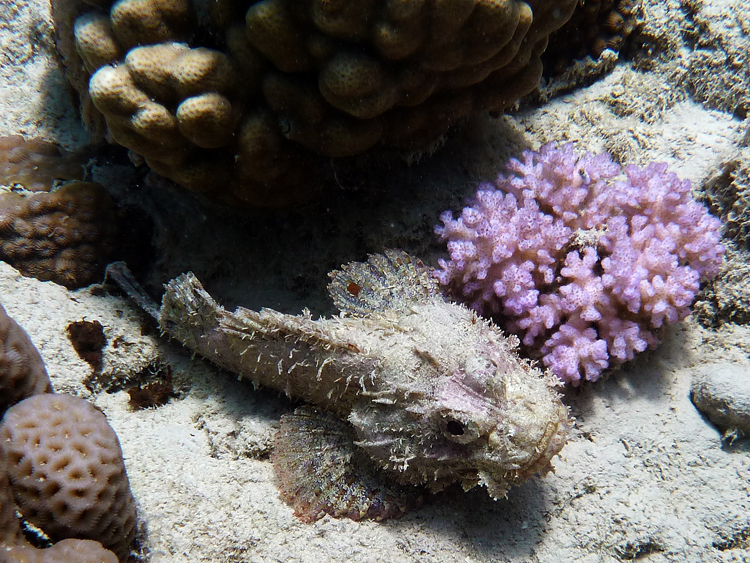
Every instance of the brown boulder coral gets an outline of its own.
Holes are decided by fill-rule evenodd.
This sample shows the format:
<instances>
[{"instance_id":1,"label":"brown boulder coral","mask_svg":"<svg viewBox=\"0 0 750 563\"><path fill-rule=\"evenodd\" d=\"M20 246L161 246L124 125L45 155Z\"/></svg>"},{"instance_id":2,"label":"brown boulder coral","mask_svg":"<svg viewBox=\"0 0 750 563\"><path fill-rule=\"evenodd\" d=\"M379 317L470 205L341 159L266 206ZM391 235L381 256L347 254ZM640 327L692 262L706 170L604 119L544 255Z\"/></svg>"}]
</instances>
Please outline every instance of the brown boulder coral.
<instances>
[{"instance_id":1,"label":"brown boulder coral","mask_svg":"<svg viewBox=\"0 0 750 563\"><path fill-rule=\"evenodd\" d=\"M313 171L323 161L312 156L342 157L360 154L378 145L412 149L426 146L444 133L451 124L476 111L502 111L537 86L548 35L568 20L576 0L462 0L354 1L228 0L188 2L184 0L53 0L53 11L68 77L81 96L84 116L94 130L101 128L103 116L112 139L145 158L150 168L186 187L225 200L241 201L254 205L282 205L304 198L313 188Z\"/></svg>"},{"instance_id":2,"label":"brown boulder coral","mask_svg":"<svg viewBox=\"0 0 750 563\"><path fill-rule=\"evenodd\" d=\"M6 461L13 497L24 519L43 530L54 542L70 538L96 540L116 554L122 562L126 560L134 540L136 519L135 502L131 493L118 438L102 413L84 400L70 395L43 394L28 398L8 410L0 426L0 451Z\"/></svg>"}]
</instances>

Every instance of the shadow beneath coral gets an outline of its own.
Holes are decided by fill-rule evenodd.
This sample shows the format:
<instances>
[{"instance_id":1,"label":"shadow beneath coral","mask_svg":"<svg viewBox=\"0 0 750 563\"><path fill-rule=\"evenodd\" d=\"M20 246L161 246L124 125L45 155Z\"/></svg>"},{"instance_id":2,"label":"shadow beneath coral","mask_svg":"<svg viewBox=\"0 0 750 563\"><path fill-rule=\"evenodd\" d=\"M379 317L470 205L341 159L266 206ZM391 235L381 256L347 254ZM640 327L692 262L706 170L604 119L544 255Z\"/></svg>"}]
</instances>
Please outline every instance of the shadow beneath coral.
<instances>
[{"instance_id":1,"label":"shadow beneath coral","mask_svg":"<svg viewBox=\"0 0 750 563\"><path fill-rule=\"evenodd\" d=\"M404 249L432 264L446 252L433 232L440 213L448 208L458 212L481 180L494 179L509 155L518 154L524 148L523 133L506 120L486 117L466 122L434 155L415 155L416 162L408 163L402 155L386 154L329 163L330 181L319 200L295 208L278 210L263 209L247 210L228 209L162 180L150 185L131 172L131 184L122 184L124 164L99 169L96 180L114 188L120 201L140 207L156 223L157 260L144 282L153 294L159 293L164 282L191 269L208 289L224 306L231 308L239 304L251 308L269 307L294 314L306 307L321 315L334 312L327 295L328 272L348 262L365 260L368 254L388 248ZM488 159L487 150L496 154Z\"/></svg>"},{"instance_id":2,"label":"shadow beneath coral","mask_svg":"<svg viewBox=\"0 0 750 563\"><path fill-rule=\"evenodd\" d=\"M47 140L54 141L66 148L73 149L89 143L91 139L83 125L78 108L78 97L65 78L62 67L57 68L51 67L46 69L42 78L42 86L38 103L41 107L35 113L43 117L38 124L43 137ZM57 55L54 46L49 49L55 59Z\"/></svg>"},{"instance_id":3,"label":"shadow beneath coral","mask_svg":"<svg viewBox=\"0 0 750 563\"><path fill-rule=\"evenodd\" d=\"M592 409L591 402L593 398L610 403L625 404L638 398L653 403L659 402L665 394L669 393L674 380L674 371L684 367L691 362L692 354L689 344L685 340L686 327L679 324L667 328L663 334L661 345L653 350L648 350L638 355L632 360L627 362L605 374L598 382L584 382L578 387L566 387L563 392L565 402L571 407L572 413L577 419L585 419Z\"/></svg>"}]
</instances>

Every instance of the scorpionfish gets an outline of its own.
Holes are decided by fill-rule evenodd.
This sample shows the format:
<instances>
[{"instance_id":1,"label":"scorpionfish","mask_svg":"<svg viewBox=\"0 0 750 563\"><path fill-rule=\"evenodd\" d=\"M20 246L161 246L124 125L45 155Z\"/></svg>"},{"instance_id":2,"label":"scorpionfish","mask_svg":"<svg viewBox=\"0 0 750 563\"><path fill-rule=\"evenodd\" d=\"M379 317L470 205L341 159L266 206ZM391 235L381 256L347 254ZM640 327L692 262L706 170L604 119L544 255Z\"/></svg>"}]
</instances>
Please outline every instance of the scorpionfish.
<instances>
[{"instance_id":1,"label":"scorpionfish","mask_svg":"<svg viewBox=\"0 0 750 563\"><path fill-rule=\"evenodd\" d=\"M555 389L558 380L517 356L517 340L464 306L445 300L427 265L401 251L387 251L361 263L351 263L330 274L329 292L341 315L314 320L308 310L296 316L267 309L226 311L211 298L191 272L168 282L159 313L160 329L203 357L258 384L278 390L307 404L282 417L272 457L282 496L303 521L313 521L327 514L337 517L381 519L395 517L420 503L424 490L437 491L457 481L466 489L483 484L493 498L504 497L510 486L553 469L550 461L565 445L573 421Z\"/></svg>"}]
</instances>

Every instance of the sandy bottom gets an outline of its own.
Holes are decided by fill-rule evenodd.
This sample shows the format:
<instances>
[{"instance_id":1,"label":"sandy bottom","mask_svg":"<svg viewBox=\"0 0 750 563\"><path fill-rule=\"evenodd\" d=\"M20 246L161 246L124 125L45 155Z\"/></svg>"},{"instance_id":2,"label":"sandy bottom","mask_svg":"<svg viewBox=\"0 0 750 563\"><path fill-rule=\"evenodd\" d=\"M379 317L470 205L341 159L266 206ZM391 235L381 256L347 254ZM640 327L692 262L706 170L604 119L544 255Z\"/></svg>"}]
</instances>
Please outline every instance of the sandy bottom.
<instances>
[{"instance_id":1,"label":"sandy bottom","mask_svg":"<svg viewBox=\"0 0 750 563\"><path fill-rule=\"evenodd\" d=\"M451 489L430 497L424 507L397 520L380 523L324 519L312 524L300 524L277 494L268 454L279 416L292 408L290 402L191 356L178 345L159 338L145 315L113 289L69 291L52 283L22 277L12 267L0 263L0 302L31 336L45 360L56 390L83 396L102 409L119 435L144 529L144 549L152 561L342 562L615 561L750 561L750 448L745 440L722 446L721 434L695 408L688 397L692 371L698 365L729 361L750 367L750 330L732 324L711 332L690 319L669 330L660 349L645 354L601 382L569 391L565 397L577 420L574 436L554 463L555 473L512 489L506 500L492 501L484 490ZM662 161L699 187L748 142L748 123L717 105L696 101L694 80L684 63L691 56L680 42L686 15L670 2L645 2L650 28L674 48L673 56L663 56L647 71L625 62L591 86L498 119L480 116L457 130L439 152L410 167L400 163L378 175L335 188L329 199L300 211L238 214L223 210L173 188L150 189L126 163L98 163L93 174L120 200L139 206L155 222L155 261L144 281L154 294L170 277L192 269L225 305L265 306L296 313L306 306L320 314L333 310L325 294L326 271L391 246L406 249L433 264L442 251L431 232L440 210L458 209L480 180L493 178L509 156L551 140L573 140L588 150L609 150L622 162ZM39 0L3 4L0 26L0 133L43 137L73 148L87 142L50 49L49 5ZM108 340L101 372L78 358L64 332L69 322L100 320ZM129 409L127 387L163 376L169 368L179 395L162 407L139 411ZM719 25L734 2L707 2L704 16ZM741 47L734 27L722 35ZM747 69L740 68L736 80L747 80ZM38 47L30 46L33 37L43 38Z\"/></svg>"}]
</instances>

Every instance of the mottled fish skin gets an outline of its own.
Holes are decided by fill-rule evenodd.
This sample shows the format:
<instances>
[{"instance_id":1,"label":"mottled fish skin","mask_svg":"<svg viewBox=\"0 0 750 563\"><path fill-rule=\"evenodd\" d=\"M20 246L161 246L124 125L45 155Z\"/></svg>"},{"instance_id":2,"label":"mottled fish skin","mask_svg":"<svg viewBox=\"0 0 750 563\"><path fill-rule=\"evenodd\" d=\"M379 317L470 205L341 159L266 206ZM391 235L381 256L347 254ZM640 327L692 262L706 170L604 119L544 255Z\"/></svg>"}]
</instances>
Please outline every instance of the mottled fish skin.
<instances>
[{"instance_id":1,"label":"mottled fish skin","mask_svg":"<svg viewBox=\"0 0 750 563\"><path fill-rule=\"evenodd\" d=\"M333 273L329 290L342 315L314 320L307 311L295 317L264 308L259 312L239 308L231 314L216 303L191 273L169 282L160 311L160 328L205 358L260 385L283 391L290 397L307 401L350 422L356 435L356 443L376 463L403 484L423 484L435 492L456 481L467 489L482 483L495 499L504 496L510 485L553 469L549 461L564 447L572 422L555 389L558 381L517 356L517 338L505 336L494 324L482 319L464 306L445 301L425 265L402 252L388 250L385 255L373 255L366 263L352 263Z\"/></svg>"}]
</instances>

